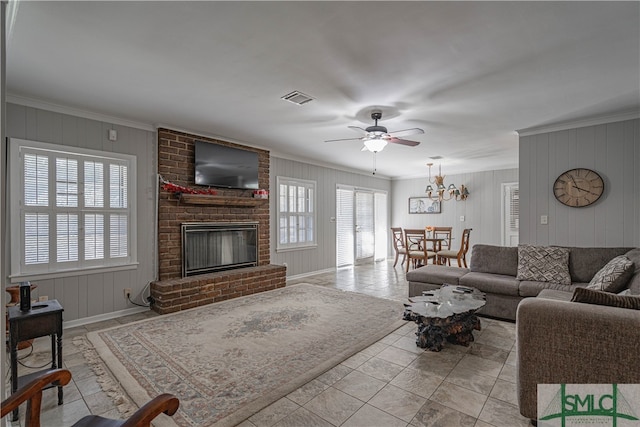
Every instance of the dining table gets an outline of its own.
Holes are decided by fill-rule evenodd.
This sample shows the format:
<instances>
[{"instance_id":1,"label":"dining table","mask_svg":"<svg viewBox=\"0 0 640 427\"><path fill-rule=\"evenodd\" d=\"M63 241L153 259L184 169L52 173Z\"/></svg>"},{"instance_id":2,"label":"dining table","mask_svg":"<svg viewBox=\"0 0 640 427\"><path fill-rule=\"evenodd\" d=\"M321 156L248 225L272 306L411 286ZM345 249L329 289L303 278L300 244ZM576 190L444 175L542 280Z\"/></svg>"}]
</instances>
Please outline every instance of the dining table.
<instances>
[{"instance_id":1,"label":"dining table","mask_svg":"<svg viewBox=\"0 0 640 427\"><path fill-rule=\"evenodd\" d=\"M425 243L425 247L430 242L432 245L432 251L436 253L442 249L442 242L446 240L445 238L433 237L425 237L424 239ZM438 260L437 262L438 257L436 256L433 261L434 264L438 264Z\"/></svg>"}]
</instances>

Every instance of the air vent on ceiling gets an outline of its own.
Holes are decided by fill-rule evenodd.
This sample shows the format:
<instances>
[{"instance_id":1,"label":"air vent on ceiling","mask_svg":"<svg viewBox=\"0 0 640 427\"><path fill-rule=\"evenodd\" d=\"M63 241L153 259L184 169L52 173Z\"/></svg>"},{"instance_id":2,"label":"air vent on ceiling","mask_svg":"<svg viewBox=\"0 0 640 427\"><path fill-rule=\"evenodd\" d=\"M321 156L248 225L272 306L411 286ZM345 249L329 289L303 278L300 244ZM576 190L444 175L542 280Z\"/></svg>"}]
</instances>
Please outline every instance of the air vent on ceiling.
<instances>
[{"instance_id":1,"label":"air vent on ceiling","mask_svg":"<svg viewBox=\"0 0 640 427\"><path fill-rule=\"evenodd\" d=\"M294 103L298 105L302 105L307 103L315 99L301 92L297 91L294 91L290 93L281 97L281 99Z\"/></svg>"},{"instance_id":2,"label":"air vent on ceiling","mask_svg":"<svg viewBox=\"0 0 640 427\"><path fill-rule=\"evenodd\" d=\"M439 160L443 158L442 156L432 156L434 157L430 157L430 159L435 160Z\"/></svg>"}]
</instances>

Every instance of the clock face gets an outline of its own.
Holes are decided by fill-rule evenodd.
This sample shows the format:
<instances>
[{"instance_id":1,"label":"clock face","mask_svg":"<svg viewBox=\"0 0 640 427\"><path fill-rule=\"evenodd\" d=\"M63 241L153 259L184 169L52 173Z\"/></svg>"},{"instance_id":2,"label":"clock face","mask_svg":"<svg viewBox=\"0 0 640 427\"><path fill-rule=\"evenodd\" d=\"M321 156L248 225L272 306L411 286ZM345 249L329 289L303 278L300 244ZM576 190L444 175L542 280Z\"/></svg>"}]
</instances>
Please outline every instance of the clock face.
<instances>
[{"instance_id":1,"label":"clock face","mask_svg":"<svg viewBox=\"0 0 640 427\"><path fill-rule=\"evenodd\" d=\"M554 195L559 202L571 207L582 207L590 205L596 202L602 196L604 189L604 184L603 180L599 174L592 170L583 168L577 168L565 172L558 177L555 182L553 188Z\"/></svg>"}]
</instances>

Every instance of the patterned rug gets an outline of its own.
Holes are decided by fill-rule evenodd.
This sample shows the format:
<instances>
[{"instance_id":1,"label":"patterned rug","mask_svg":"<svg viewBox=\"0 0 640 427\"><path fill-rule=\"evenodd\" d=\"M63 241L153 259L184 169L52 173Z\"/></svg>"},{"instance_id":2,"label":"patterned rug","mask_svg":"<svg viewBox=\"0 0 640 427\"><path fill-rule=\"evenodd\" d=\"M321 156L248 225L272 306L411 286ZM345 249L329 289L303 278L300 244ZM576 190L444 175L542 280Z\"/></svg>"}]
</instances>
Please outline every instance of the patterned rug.
<instances>
[{"instance_id":1,"label":"patterned rug","mask_svg":"<svg viewBox=\"0 0 640 427\"><path fill-rule=\"evenodd\" d=\"M162 415L155 425L206 426L228 426L235 425L403 325L402 317L403 307L400 302L306 284L300 284L150 319L87 334L97 353L129 396L140 406L160 393L172 393L180 399L180 408L172 418Z\"/></svg>"}]
</instances>

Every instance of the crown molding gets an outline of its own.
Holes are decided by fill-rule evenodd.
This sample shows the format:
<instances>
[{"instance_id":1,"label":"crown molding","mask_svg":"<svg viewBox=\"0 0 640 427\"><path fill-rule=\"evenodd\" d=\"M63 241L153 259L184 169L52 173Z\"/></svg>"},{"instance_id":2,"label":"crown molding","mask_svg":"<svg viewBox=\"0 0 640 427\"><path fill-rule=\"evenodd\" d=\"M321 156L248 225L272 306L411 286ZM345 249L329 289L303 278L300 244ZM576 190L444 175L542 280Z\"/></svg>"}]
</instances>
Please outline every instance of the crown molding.
<instances>
[{"instance_id":1,"label":"crown molding","mask_svg":"<svg viewBox=\"0 0 640 427\"><path fill-rule=\"evenodd\" d=\"M636 119L640 118L640 110L630 110L611 114L598 116L597 116L576 120L555 123L547 125L538 126L522 129L516 131L520 137L565 130L583 127L592 126L616 122Z\"/></svg>"},{"instance_id":2,"label":"crown molding","mask_svg":"<svg viewBox=\"0 0 640 427\"><path fill-rule=\"evenodd\" d=\"M152 132L157 130L152 124L130 120L122 118L75 108L61 105L37 99L15 95L7 94L6 98L6 102L33 108L36 108L49 111L98 121L118 125L139 129Z\"/></svg>"}]
</instances>

